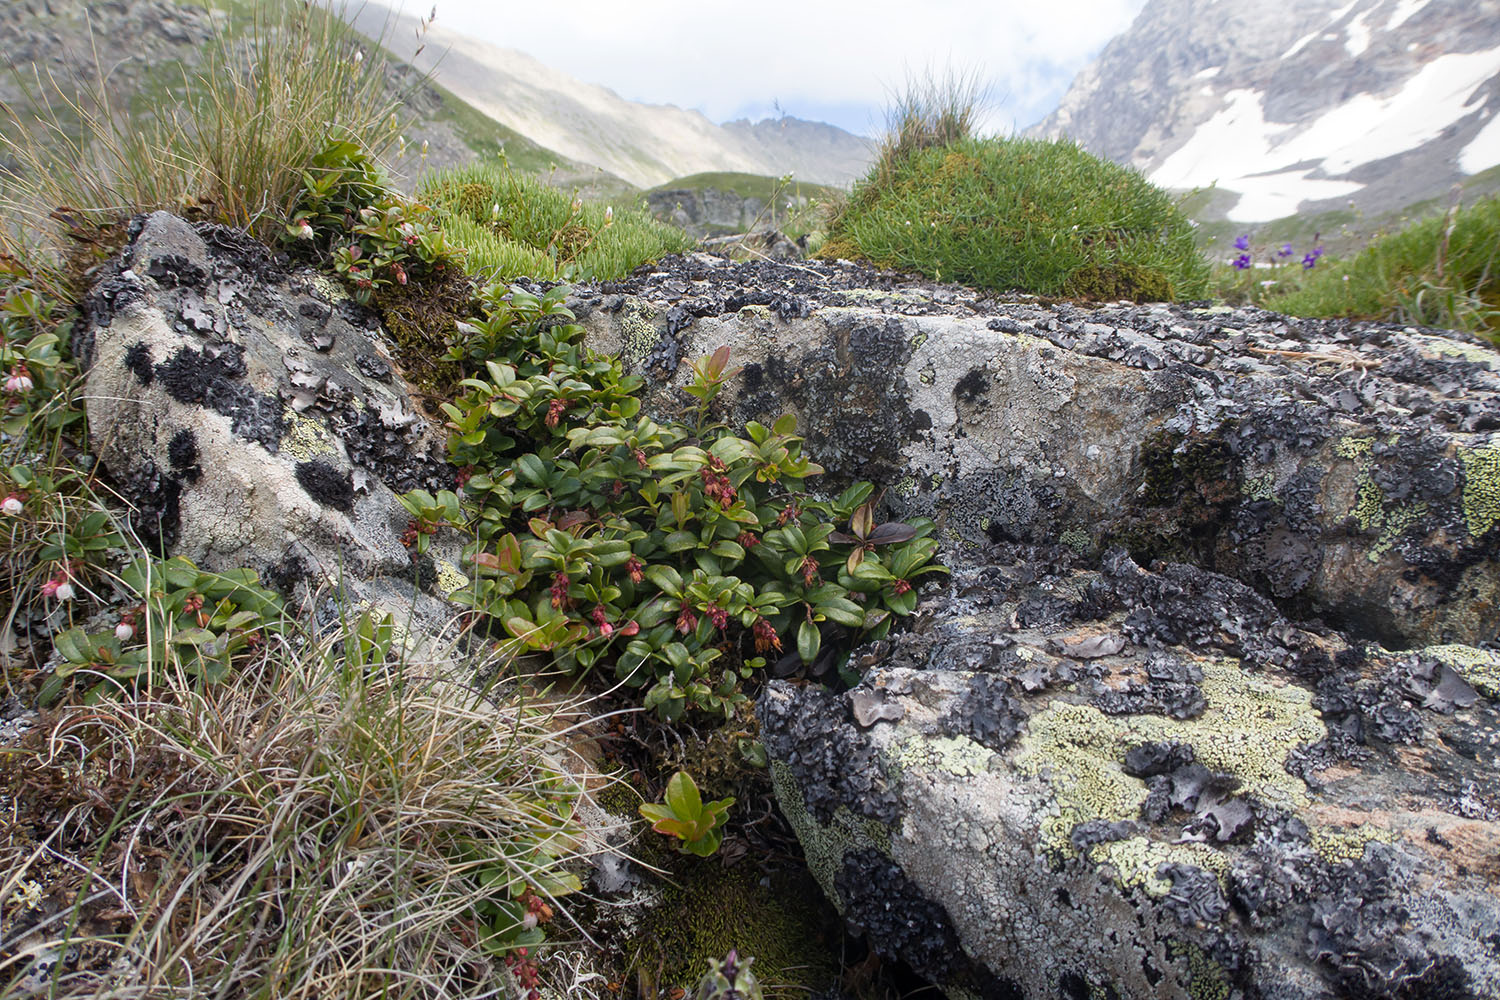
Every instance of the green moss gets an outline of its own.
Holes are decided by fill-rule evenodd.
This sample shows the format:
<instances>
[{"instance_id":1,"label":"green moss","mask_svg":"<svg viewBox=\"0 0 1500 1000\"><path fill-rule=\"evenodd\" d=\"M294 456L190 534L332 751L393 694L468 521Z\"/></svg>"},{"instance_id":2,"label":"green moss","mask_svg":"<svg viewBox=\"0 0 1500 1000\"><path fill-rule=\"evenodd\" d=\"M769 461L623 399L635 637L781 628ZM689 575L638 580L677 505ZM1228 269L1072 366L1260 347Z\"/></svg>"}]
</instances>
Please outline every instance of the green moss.
<instances>
[{"instance_id":1,"label":"green moss","mask_svg":"<svg viewBox=\"0 0 1500 1000\"><path fill-rule=\"evenodd\" d=\"M1466 526L1471 536L1477 538L1491 530L1500 519L1500 447L1491 446L1482 448L1468 449L1460 448L1458 453L1465 470L1463 504Z\"/></svg>"},{"instance_id":2,"label":"green moss","mask_svg":"<svg viewBox=\"0 0 1500 1000\"><path fill-rule=\"evenodd\" d=\"M764 880L760 868L746 863L727 870L715 859L689 858L674 866L672 873L677 885L667 885L642 926L635 966L655 982L664 996L674 986L689 988L703 976L710 958L721 958L731 949L755 958L755 975L767 988L778 987L809 993L822 993L837 981L838 922L814 882L787 872L774 873Z\"/></svg>"},{"instance_id":3,"label":"green moss","mask_svg":"<svg viewBox=\"0 0 1500 1000\"><path fill-rule=\"evenodd\" d=\"M1489 698L1500 700L1500 654L1471 646L1456 644L1429 646L1420 652L1424 655L1434 657L1451 668L1479 692Z\"/></svg>"},{"instance_id":4,"label":"green moss","mask_svg":"<svg viewBox=\"0 0 1500 1000\"><path fill-rule=\"evenodd\" d=\"M1062 531L1059 536L1059 542L1080 554L1087 554L1093 548L1093 542L1087 531L1077 526L1072 526Z\"/></svg>"}]
</instances>

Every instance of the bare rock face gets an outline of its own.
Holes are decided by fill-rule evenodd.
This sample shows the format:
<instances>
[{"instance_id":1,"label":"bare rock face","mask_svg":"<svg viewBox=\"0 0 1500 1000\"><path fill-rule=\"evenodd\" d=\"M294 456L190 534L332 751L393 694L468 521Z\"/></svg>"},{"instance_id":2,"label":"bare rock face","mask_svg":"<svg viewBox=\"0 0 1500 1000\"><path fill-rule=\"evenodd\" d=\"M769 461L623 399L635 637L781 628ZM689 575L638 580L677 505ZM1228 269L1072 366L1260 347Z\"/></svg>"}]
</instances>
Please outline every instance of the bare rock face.
<instances>
[{"instance_id":1,"label":"bare rock face","mask_svg":"<svg viewBox=\"0 0 1500 1000\"><path fill-rule=\"evenodd\" d=\"M446 618L446 606L432 594L453 589L461 578L448 557L416 563L400 540L410 516L392 491L452 488L453 470L444 463L442 433L417 414L375 323L328 279L292 269L234 229L197 226L160 211L136 223L131 245L96 286L87 305L90 323L78 348L89 361L87 406L92 444L116 488L133 507L133 527L149 548L187 557L209 570L248 566L281 587L325 588L393 610ZM418 579L430 594L412 589Z\"/></svg>"},{"instance_id":2,"label":"bare rock face","mask_svg":"<svg viewBox=\"0 0 1500 1000\"><path fill-rule=\"evenodd\" d=\"M1500 654L1453 644L1400 653L1285 620L1270 602L1234 580L1178 563L1145 571L1119 551L1090 571L1065 547L999 546L991 563L957 571L951 586L923 601L913 630L855 653L865 679L844 695L778 681L763 694L758 711L779 800L802 840L811 870L846 918L882 954L901 958L952 995L1015 998L1434 998L1472 1000L1500 995L1500 776L1494 753L1500 741Z\"/></svg>"},{"instance_id":3,"label":"bare rock face","mask_svg":"<svg viewBox=\"0 0 1500 1000\"><path fill-rule=\"evenodd\" d=\"M1177 560L1236 577L1299 617L1317 617L1393 646L1493 639L1500 622L1500 354L1460 334L1383 324L1299 320L1258 310L1169 305L1082 307L1073 304L987 298L971 290L824 262L736 264L692 254L620 282L583 287L573 301L598 350L617 353L642 377L658 413L679 409L691 359L728 344L743 372L725 389L723 417L732 422L796 413L811 455L838 479L869 478L890 487L885 499L895 515L932 515L957 549L1000 541L1061 542L1090 557L1123 545L1140 561Z\"/></svg>"}]
</instances>

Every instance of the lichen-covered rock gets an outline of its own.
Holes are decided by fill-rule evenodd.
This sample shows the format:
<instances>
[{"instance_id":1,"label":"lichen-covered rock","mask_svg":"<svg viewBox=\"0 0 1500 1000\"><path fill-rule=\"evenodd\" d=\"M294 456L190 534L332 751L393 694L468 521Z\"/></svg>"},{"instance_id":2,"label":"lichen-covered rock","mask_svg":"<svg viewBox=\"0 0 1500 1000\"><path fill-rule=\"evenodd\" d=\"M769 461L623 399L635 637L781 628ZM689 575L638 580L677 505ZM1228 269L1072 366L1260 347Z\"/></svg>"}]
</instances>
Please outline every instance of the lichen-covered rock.
<instances>
[{"instance_id":1,"label":"lichen-covered rock","mask_svg":"<svg viewBox=\"0 0 1500 1000\"><path fill-rule=\"evenodd\" d=\"M676 389L691 377L687 362L727 343L743 370L722 396L731 422L796 413L811 456L838 478L870 478L892 487L885 500L896 515L934 515L951 543L1060 541L1092 556L1122 544L1143 562L1161 558L1192 563L1244 580L1300 617L1318 616L1395 645L1481 641L1500 633L1500 354L1463 335L1384 324L1299 320L1258 310L1169 305L1098 307L983 297L972 290L827 262L736 264L699 254L671 259L624 282L582 287L572 300L597 349L617 353L644 378L658 413L681 405Z\"/></svg>"},{"instance_id":2,"label":"lichen-covered rock","mask_svg":"<svg viewBox=\"0 0 1500 1000\"><path fill-rule=\"evenodd\" d=\"M1093 570L1068 548L1004 546L991 564L956 571L950 588L923 601L913 630L854 654L864 680L845 695L774 681L758 710L778 796L820 884L876 949L905 960L957 996L1310 1000L1331 997L1479 1000L1500 995L1500 707L1494 702L1497 654L1456 644L1399 653L1287 620L1268 600L1233 579L1177 563L1144 570L1122 551L1109 552Z\"/></svg>"},{"instance_id":3,"label":"lichen-covered rock","mask_svg":"<svg viewBox=\"0 0 1500 1000\"><path fill-rule=\"evenodd\" d=\"M75 345L88 364L86 399L92 444L116 490L132 505L132 526L149 548L187 557L209 570L248 566L283 589L320 589L402 613L417 609L436 620L446 617L446 605L434 595L453 588L459 571L441 557L416 564L400 540L410 517L391 491L451 488L454 471L444 462L441 431L418 414L373 321L325 278L291 268L233 229L197 226L160 211L135 223L127 251L98 281L86 304L89 322ZM427 596L410 586L419 579Z\"/></svg>"}]
</instances>

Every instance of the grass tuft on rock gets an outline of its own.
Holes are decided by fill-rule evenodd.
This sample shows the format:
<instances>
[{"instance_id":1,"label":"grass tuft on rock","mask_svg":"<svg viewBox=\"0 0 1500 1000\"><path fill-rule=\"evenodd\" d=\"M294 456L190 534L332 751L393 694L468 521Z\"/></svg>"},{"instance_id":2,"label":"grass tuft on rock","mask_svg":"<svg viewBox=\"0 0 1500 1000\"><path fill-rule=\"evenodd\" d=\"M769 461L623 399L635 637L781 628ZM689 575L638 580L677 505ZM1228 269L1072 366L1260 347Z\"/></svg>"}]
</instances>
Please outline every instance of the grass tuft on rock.
<instances>
[{"instance_id":1,"label":"grass tuft on rock","mask_svg":"<svg viewBox=\"0 0 1500 1000\"><path fill-rule=\"evenodd\" d=\"M417 196L441 212L446 237L467 251L467 270L497 280L528 277L552 280L606 280L623 278L643 263L691 248L694 240L678 228L658 222L642 211L586 202L544 183L538 178L515 172L502 162L486 162L435 174L420 185Z\"/></svg>"},{"instance_id":2,"label":"grass tuft on rock","mask_svg":"<svg viewBox=\"0 0 1500 1000\"><path fill-rule=\"evenodd\" d=\"M1149 183L1140 173L1097 158L1070 143L1015 138L987 139L964 138L942 145L916 146L887 166L884 158L856 188L846 208L834 222L820 257L866 259L876 264L987 289L1083 299L1152 301L1197 298L1206 292L1209 269L1195 248L1192 226L1167 193Z\"/></svg>"}]
</instances>

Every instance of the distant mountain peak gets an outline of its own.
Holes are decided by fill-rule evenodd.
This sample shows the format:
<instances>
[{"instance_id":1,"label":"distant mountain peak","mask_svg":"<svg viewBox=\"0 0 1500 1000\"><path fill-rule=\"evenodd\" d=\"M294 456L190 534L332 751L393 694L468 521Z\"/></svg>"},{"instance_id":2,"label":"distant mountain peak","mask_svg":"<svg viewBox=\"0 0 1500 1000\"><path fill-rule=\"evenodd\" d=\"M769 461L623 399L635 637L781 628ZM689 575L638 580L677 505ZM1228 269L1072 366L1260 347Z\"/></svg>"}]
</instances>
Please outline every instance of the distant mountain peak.
<instances>
[{"instance_id":1,"label":"distant mountain peak","mask_svg":"<svg viewBox=\"0 0 1500 1000\"><path fill-rule=\"evenodd\" d=\"M351 13L354 24L367 34L384 35L383 44L398 56L433 74L435 80L485 116L568 158L602 169L645 189L688 174L729 171L775 176L793 173L805 181L844 185L863 173L872 156L866 141L832 125L789 119L717 126L697 111L625 100L606 87L585 83L522 52L497 46L434 24L421 39L408 27L416 21L394 15L377 3L367 3Z\"/></svg>"},{"instance_id":2,"label":"distant mountain peak","mask_svg":"<svg viewBox=\"0 0 1500 1000\"><path fill-rule=\"evenodd\" d=\"M1076 78L1057 111L1031 130L1031 135L1070 136L1092 152L1138 168L1156 183L1175 189L1216 185L1235 196L1227 216L1246 223L1354 203L1365 212L1387 211L1445 192L1451 185L1500 162L1500 0L1209 0L1150 0L1127 31L1119 36Z\"/></svg>"}]
</instances>

